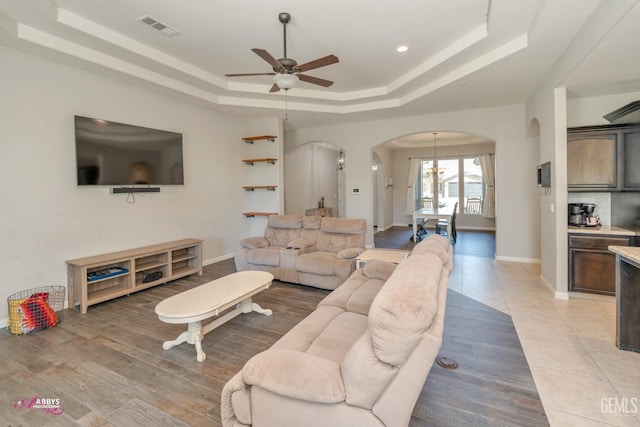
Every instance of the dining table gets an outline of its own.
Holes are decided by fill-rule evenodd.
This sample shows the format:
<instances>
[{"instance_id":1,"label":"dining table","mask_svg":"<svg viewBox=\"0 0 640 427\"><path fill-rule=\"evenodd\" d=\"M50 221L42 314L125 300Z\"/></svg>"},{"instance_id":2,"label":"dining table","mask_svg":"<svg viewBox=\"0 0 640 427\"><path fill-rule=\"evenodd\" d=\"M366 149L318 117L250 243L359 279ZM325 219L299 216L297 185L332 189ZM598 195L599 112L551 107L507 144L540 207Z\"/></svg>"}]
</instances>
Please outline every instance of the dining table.
<instances>
[{"instance_id":1,"label":"dining table","mask_svg":"<svg viewBox=\"0 0 640 427\"><path fill-rule=\"evenodd\" d=\"M451 237L452 227L452 217L454 209L454 206L442 206L435 208L422 208L414 211L412 216L413 218L412 224L413 232L413 241L415 242L419 241L417 231L417 220L420 218L427 220L432 219L438 220L439 219L447 219L447 235Z\"/></svg>"}]
</instances>

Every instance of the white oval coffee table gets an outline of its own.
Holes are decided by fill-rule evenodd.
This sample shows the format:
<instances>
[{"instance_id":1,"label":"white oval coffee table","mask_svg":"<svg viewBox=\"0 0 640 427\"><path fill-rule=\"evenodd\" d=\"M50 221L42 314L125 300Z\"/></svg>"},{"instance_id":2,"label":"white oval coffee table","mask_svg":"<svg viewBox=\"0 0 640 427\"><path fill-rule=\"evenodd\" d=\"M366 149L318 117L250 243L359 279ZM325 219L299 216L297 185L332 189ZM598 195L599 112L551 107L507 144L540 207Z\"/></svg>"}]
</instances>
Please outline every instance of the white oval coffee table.
<instances>
[{"instance_id":1,"label":"white oval coffee table","mask_svg":"<svg viewBox=\"0 0 640 427\"><path fill-rule=\"evenodd\" d=\"M196 349L198 362L203 362L207 355L203 352L201 342L205 334L237 316L243 313L249 313L253 311L266 315L271 315L272 311L261 307L257 304L252 302L252 296L265 289L269 288L274 278L272 274L260 271L245 271L233 273L170 297L157 304L155 311L161 321L173 324L188 324L187 330L183 332L174 340L164 342L163 348L168 349L184 342L194 345ZM202 321L217 315L235 305L235 309L231 310L220 317L203 326Z\"/></svg>"}]
</instances>

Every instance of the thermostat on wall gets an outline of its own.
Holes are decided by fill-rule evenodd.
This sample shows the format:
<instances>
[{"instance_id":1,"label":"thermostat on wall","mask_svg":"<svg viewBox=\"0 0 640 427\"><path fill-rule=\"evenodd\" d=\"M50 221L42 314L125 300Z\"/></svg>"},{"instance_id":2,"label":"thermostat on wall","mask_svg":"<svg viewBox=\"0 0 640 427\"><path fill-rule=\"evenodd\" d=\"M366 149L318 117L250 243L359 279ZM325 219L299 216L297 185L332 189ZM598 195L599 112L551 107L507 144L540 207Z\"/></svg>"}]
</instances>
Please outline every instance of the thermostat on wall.
<instances>
[{"instance_id":1,"label":"thermostat on wall","mask_svg":"<svg viewBox=\"0 0 640 427\"><path fill-rule=\"evenodd\" d=\"M352 188L352 193L353 195L357 195L361 194L360 189L358 188Z\"/></svg>"}]
</instances>

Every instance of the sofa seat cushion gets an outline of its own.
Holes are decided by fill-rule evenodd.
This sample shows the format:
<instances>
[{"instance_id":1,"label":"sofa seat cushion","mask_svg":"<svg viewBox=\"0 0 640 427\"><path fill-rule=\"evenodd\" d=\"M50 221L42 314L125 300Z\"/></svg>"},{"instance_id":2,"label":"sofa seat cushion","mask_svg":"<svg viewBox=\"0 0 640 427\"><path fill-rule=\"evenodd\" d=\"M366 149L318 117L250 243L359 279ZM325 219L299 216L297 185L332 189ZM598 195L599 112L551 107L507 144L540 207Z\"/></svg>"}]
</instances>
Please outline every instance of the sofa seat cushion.
<instances>
[{"instance_id":1,"label":"sofa seat cushion","mask_svg":"<svg viewBox=\"0 0 640 427\"><path fill-rule=\"evenodd\" d=\"M327 325L327 327L321 332L305 353L321 357L332 361L339 365L341 364L345 356L356 341L361 337L368 327L368 319L366 315L348 312L343 312Z\"/></svg>"},{"instance_id":2,"label":"sofa seat cushion","mask_svg":"<svg viewBox=\"0 0 640 427\"><path fill-rule=\"evenodd\" d=\"M329 305L319 307L294 327L290 331L274 344L272 348L279 348L299 351L330 360L339 365L353 344L368 329L368 319L366 315L345 312L341 308Z\"/></svg>"},{"instance_id":3,"label":"sofa seat cushion","mask_svg":"<svg viewBox=\"0 0 640 427\"><path fill-rule=\"evenodd\" d=\"M336 260L336 253L333 252L318 251L300 255L296 263L296 268L299 272L330 276L335 274L334 271L334 264Z\"/></svg>"},{"instance_id":4,"label":"sofa seat cushion","mask_svg":"<svg viewBox=\"0 0 640 427\"><path fill-rule=\"evenodd\" d=\"M354 272L345 282L321 301L318 306L327 305L337 306L346 311L367 315L374 299L383 285L385 281L380 279L373 279L365 275L363 270L359 269Z\"/></svg>"},{"instance_id":5,"label":"sofa seat cushion","mask_svg":"<svg viewBox=\"0 0 640 427\"><path fill-rule=\"evenodd\" d=\"M319 307L291 329L291 330L277 341L272 348L284 348L303 352L307 351L314 341L332 321L344 312L341 308L333 306L327 306L323 307Z\"/></svg>"},{"instance_id":6,"label":"sofa seat cushion","mask_svg":"<svg viewBox=\"0 0 640 427\"><path fill-rule=\"evenodd\" d=\"M246 256L249 264L261 265L278 267L280 263L280 251L284 247L277 247L271 246L264 248L256 248L248 251Z\"/></svg>"}]
</instances>

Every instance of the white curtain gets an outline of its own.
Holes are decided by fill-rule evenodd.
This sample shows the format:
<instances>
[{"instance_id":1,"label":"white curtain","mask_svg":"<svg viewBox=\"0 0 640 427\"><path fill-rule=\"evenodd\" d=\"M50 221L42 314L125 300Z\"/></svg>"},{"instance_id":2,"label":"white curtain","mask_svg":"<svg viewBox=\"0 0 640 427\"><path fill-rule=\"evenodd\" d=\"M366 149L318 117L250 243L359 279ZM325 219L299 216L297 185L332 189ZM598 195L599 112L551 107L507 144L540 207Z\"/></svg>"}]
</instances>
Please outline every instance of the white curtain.
<instances>
[{"instance_id":1,"label":"white curtain","mask_svg":"<svg viewBox=\"0 0 640 427\"><path fill-rule=\"evenodd\" d=\"M485 196L483 201L482 212L484 217L491 218L495 218L495 168L494 155L490 154L479 155L480 164L482 169L483 178L485 185Z\"/></svg>"},{"instance_id":2,"label":"white curtain","mask_svg":"<svg viewBox=\"0 0 640 427\"><path fill-rule=\"evenodd\" d=\"M411 158L410 162L408 180L407 186L406 205L406 215L412 215L415 210L415 186L418 176L420 169L420 164L421 160Z\"/></svg>"}]
</instances>

